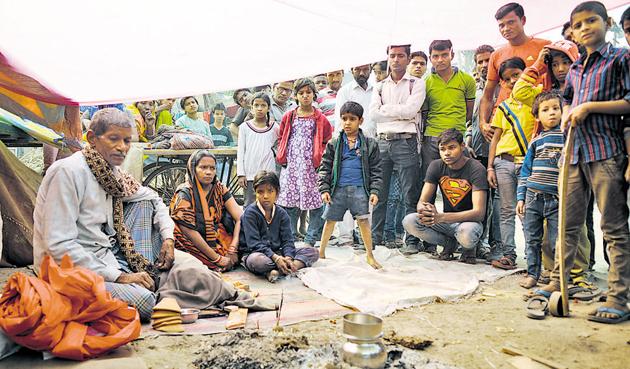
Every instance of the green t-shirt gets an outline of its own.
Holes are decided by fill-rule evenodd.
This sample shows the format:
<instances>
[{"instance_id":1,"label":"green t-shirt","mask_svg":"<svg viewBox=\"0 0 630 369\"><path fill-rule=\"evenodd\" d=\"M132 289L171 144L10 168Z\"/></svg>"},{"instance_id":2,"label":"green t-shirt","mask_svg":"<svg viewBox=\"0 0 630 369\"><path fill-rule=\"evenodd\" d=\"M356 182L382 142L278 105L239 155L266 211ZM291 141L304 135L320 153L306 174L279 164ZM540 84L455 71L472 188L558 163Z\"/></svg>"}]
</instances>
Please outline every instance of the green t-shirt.
<instances>
[{"instance_id":1,"label":"green t-shirt","mask_svg":"<svg viewBox=\"0 0 630 369\"><path fill-rule=\"evenodd\" d=\"M476 93L476 83L473 77L464 72L458 70L454 68L455 72L446 83L437 73L433 72L426 78L426 92L425 107L428 111L425 134L427 136L437 136L448 128L456 128L464 134L466 130L466 101L474 101Z\"/></svg>"}]
</instances>

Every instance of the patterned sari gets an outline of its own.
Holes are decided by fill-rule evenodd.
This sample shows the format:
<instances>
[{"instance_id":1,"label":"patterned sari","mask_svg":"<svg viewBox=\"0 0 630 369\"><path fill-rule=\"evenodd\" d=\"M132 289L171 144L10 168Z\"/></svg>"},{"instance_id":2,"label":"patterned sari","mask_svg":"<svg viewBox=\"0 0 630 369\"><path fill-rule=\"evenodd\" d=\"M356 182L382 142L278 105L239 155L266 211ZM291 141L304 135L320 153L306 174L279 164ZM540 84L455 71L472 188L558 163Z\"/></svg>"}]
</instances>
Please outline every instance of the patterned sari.
<instances>
[{"instance_id":1,"label":"patterned sari","mask_svg":"<svg viewBox=\"0 0 630 369\"><path fill-rule=\"evenodd\" d=\"M181 230L181 226L197 231L214 251L223 256L237 253L236 248L229 248L232 238L221 221L226 210L225 203L233 196L215 177L210 190L206 193L196 177L195 169L200 160L205 157L215 157L207 150L199 150L189 158L187 169L187 182L179 186L171 202L170 207L171 216L175 223L175 248L190 253L204 263L208 268L218 271L222 271L226 269L214 263L199 249L193 243Z\"/></svg>"}]
</instances>

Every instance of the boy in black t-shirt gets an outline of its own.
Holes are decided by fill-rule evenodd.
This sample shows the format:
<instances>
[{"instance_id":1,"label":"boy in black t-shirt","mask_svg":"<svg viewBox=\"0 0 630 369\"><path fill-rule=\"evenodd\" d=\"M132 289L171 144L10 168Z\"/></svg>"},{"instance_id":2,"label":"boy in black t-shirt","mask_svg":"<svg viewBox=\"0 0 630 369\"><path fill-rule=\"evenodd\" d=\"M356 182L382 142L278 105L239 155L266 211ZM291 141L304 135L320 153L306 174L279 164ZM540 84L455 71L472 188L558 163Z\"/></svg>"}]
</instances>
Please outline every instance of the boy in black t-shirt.
<instances>
[{"instance_id":1,"label":"boy in black t-shirt","mask_svg":"<svg viewBox=\"0 0 630 369\"><path fill-rule=\"evenodd\" d=\"M484 166L477 161L464 156L465 146L462 133L455 129L448 129L440 134L438 138L438 146L441 159L435 160L429 164L425 177L425 182L420 199L417 205L417 213L413 213L406 216L403 221L403 226L407 232L425 241L443 246L443 250L438 259L451 260L458 245L463 247L462 261L469 263L475 263L475 248L478 244L482 236L483 230L482 222L486 211L485 207L488 188L487 175ZM431 201L435 194L439 184L444 200L444 207L443 212L439 212Z\"/></svg>"}]
</instances>

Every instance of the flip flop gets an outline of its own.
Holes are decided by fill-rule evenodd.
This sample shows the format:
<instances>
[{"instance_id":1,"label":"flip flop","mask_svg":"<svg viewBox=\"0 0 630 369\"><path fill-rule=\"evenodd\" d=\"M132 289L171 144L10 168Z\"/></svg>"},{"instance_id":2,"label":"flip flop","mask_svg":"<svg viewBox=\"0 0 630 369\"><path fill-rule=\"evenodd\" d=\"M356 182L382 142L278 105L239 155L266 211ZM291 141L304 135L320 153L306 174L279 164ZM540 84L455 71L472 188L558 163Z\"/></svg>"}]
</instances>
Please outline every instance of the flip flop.
<instances>
[{"instance_id":1,"label":"flip flop","mask_svg":"<svg viewBox=\"0 0 630 369\"><path fill-rule=\"evenodd\" d=\"M618 309L606 307L600 307L595 310L599 313L605 313L616 314L619 318L607 318L601 317L594 315L590 315L586 318L591 321L608 324L617 324L630 319L630 311L623 311Z\"/></svg>"},{"instance_id":2,"label":"flip flop","mask_svg":"<svg viewBox=\"0 0 630 369\"><path fill-rule=\"evenodd\" d=\"M511 270L516 269L516 264L514 261L507 257L503 257L498 260L493 260L491 264L494 267L505 270Z\"/></svg>"},{"instance_id":3,"label":"flip flop","mask_svg":"<svg viewBox=\"0 0 630 369\"><path fill-rule=\"evenodd\" d=\"M438 253L440 254L430 256L430 258L437 260L446 261L450 261L455 259L453 253L449 253L441 252L443 253Z\"/></svg>"},{"instance_id":4,"label":"flip flop","mask_svg":"<svg viewBox=\"0 0 630 369\"><path fill-rule=\"evenodd\" d=\"M468 264L473 265L477 263L476 257L472 256L465 256L461 255L459 261L466 264Z\"/></svg>"},{"instance_id":5,"label":"flip flop","mask_svg":"<svg viewBox=\"0 0 630 369\"><path fill-rule=\"evenodd\" d=\"M533 319L537 320L541 320L545 318L547 314L548 310L548 299L541 295L537 295L530 298L527 302L527 308L526 306L527 313L527 317Z\"/></svg>"},{"instance_id":6,"label":"flip flop","mask_svg":"<svg viewBox=\"0 0 630 369\"><path fill-rule=\"evenodd\" d=\"M537 289L532 291L531 289L529 293L523 295L523 299L526 301L529 301L529 299L540 296L541 297L548 299L551 297L551 292L545 290L539 289Z\"/></svg>"},{"instance_id":7,"label":"flip flop","mask_svg":"<svg viewBox=\"0 0 630 369\"><path fill-rule=\"evenodd\" d=\"M593 299L601 294L601 290L596 287L591 288L574 285L568 288L568 294L571 299L575 299L581 301L589 301Z\"/></svg>"}]
</instances>

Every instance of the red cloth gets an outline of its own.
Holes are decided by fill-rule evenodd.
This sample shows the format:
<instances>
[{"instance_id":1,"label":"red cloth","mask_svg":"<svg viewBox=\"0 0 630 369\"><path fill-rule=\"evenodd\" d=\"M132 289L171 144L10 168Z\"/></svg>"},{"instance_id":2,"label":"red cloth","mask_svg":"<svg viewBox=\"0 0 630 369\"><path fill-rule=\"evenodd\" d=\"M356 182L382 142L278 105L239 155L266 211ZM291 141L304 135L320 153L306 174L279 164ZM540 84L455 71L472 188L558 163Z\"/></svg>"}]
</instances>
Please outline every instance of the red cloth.
<instances>
[{"instance_id":1,"label":"red cloth","mask_svg":"<svg viewBox=\"0 0 630 369\"><path fill-rule=\"evenodd\" d=\"M314 116L316 123L313 151L313 164L315 168L319 167L327 143L332 137L332 127L325 115L319 109L314 109ZM277 164L285 165L287 162L288 142L290 137L292 125L293 122L291 120L297 117L297 107L296 109L286 112L282 118L279 130L279 134L278 151L276 157Z\"/></svg>"},{"instance_id":2,"label":"red cloth","mask_svg":"<svg viewBox=\"0 0 630 369\"><path fill-rule=\"evenodd\" d=\"M137 309L128 306L125 302L113 298L106 290L103 278L90 270L74 266L69 256L65 254L60 267L47 255L42 262L39 278L28 276L22 273L16 273L11 276L4 288L0 303L0 327L10 339L18 344L34 350L46 350L58 357L76 360L84 360L96 357L136 339L139 335L141 327Z\"/></svg>"}]
</instances>

